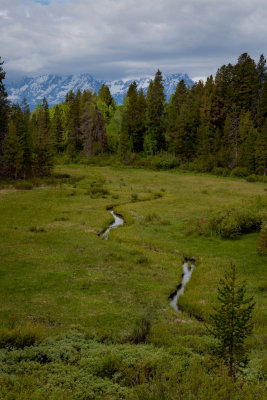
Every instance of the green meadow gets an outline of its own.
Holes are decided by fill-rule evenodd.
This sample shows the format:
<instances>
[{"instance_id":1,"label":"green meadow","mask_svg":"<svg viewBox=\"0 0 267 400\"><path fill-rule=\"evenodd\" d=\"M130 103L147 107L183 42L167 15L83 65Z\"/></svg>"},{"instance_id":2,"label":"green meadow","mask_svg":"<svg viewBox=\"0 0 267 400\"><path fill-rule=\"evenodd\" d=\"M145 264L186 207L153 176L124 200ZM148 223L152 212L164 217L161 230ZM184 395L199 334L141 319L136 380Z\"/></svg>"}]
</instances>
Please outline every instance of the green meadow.
<instances>
[{"instance_id":1,"label":"green meadow","mask_svg":"<svg viewBox=\"0 0 267 400\"><path fill-rule=\"evenodd\" d=\"M171 171L155 171L129 168L70 165L56 167L55 172L60 176L71 176L35 187L31 190L19 190L7 185L0 190L0 343L7 343L7 335L33 335L32 347L15 345L0 351L0 399L115 399L120 398L131 399L234 399L265 398L264 383L267 377L266 353L267 331L267 257L257 253L259 233L250 233L234 239L222 239L215 235L200 236L197 232L189 233L192 221L207 217L224 206L244 207L248 204L264 203L267 197L264 183L250 183L240 179ZM210 357L212 342L205 327L209 322L209 314L216 303L216 289L231 261L236 264L239 278L247 280L248 295L253 296L256 303L253 315L254 331L248 342L251 362L247 370L248 382L237 390L235 383L229 381L223 369L213 374L213 362ZM176 313L170 306L168 297L181 281L183 256L196 257L196 267L179 303L184 312ZM56 354L48 363L30 352L46 348L56 350L60 345L74 352L75 344L80 343L80 357L67 360ZM110 208L125 218L125 226L111 230L108 241L97 235L113 221ZM150 327L143 343L137 332L145 319L149 320ZM163 378L169 369L173 371L168 386ZM126 379L121 369L124 360L128 360L123 368L129 372ZM178 393L177 385L179 374L182 393ZM87 371L84 366L87 362L92 367ZM197 370L201 376L196 384Z\"/></svg>"}]
</instances>

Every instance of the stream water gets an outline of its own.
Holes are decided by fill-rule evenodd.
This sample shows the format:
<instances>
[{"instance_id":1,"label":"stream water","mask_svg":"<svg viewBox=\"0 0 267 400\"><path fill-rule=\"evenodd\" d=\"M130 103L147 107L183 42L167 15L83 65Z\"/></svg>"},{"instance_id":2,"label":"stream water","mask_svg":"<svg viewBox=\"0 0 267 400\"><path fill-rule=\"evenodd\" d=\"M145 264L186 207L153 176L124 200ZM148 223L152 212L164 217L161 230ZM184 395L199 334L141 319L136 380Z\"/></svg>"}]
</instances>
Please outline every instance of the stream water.
<instances>
[{"instance_id":1,"label":"stream water","mask_svg":"<svg viewBox=\"0 0 267 400\"><path fill-rule=\"evenodd\" d=\"M120 216L115 214L114 211L110 211L110 212L114 219L114 222L103 232L102 237L105 240L107 240L109 235L110 230L118 227L123 225L125 223L124 219Z\"/></svg>"},{"instance_id":2,"label":"stream water","mask_svg":"<svg viewBox=\"0 0 267 400\"><path fill-rule=\"evenodd\" d=\"M178 300L179 296L183 294L185 285L189 282L190 279L195 266L194 264L190 264L189 266L188 262L184 262L183 267L183 275L181 284L178 285L175 293L173 293L173 297L171 294L172 299L170 303L170 304L174 309L176 311L181 313L182 312L178 305Z\"/></svg>"}]
</instances>

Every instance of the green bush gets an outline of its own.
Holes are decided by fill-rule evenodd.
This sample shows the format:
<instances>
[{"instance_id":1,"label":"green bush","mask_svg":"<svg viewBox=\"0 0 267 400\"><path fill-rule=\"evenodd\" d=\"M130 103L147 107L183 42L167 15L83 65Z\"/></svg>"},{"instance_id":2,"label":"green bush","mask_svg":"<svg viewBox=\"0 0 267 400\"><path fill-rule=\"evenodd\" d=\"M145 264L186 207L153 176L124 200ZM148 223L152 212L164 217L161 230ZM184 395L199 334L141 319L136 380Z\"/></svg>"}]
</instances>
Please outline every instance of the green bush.
<instances>
[{"instance_id":1,"label":"green bush","mask_svg":"<svg viewBox=\"0 0 267 400\"><path fill-rule=\"evenodd\" d=\"M249 174L249 172L247 168L241 167L237 167L232 170L230 175L232 176L230 177L243 177L241 178L248 176Z\"/></svg>"},{"instance_id":2,"label":"green bush","mask_svg":"<svg viewBox=\"0 0 267 400\"><path fill-rule=\"evenodd\" d=\"M220 236L223 238L233 239L243 234L254 232L256 232L260 230L262 218L261 214L258 210L254 210L242 208L228 208L215 213L205 220L205 218L193 221L187 226L187 233L197 232L201 235L210 236L214 235Z\"/></svg>"},{"instance_id":3,"label":"green bush","mask_svg":"<svg viewBox=\"0 0 267 400\"><path fill-rule=\"evenodd\" d=\"M246 180L248 182L257 182L259 180L257 175L253 174L252 174L248 176L247 175Z\"/></svg>"},{"instance_id":4,"label":"green bush","mask_svg":"<svg viewBox=\"0 0 267 400\"><path fill-rule=\"evenodd\" d=\"M0 348L23 348L27 346L31 346L38 342L42 339L44 335L44 331L42 327L38 326L33 326L29 324L23 326L16 326L11 329L4 328L0 330Z\"/></svg>"},{"instance_id":5,"label":"green bush","mask_svg":"<svg viewBox=\"0 0 267 400\"><path fill-rule=\"evenodd\" d=\"M227 175L228 177L230 172L228 168L220 167L216 167L214 168L213 168L212 172L214 175L226 177Z\"/></svg>"},{"instance_id":6,"label":"green bush","mask_svg":"<svg viewBox=\"0 0 267 400\"><path fill-rule=\"evenodd\" d=\"M18 181L14 183L14 187L18 190L32 190L34 186L32 182L26 181Z\"/></svg>"},{"instance_id":7,"label":"green bush","mask_svg":"<svg viewBox=\"0 0 267 400\"><path fill-rule=\"evenodd\" d=\"M265 220L262 224L261 230L260 233L259 241L258 246L258 253L261 255L267 255L267 220Z\"/></svg>"}]
</instances>

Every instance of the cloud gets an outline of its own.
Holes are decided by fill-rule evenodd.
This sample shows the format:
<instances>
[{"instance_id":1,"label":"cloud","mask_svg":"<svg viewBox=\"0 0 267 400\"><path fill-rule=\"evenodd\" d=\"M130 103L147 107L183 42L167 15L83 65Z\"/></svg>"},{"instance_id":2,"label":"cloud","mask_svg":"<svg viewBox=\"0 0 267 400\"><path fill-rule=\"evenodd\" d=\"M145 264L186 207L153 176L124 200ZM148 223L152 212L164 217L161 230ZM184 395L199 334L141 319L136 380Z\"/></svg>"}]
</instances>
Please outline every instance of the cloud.
<instances>
[{"instance_id":1,"label":"cloud","mask_svg":"<svg viewBox=\"0 0 267 400\"><path fill-rule=\"evenodd\" d=\"M266 53L267 15L265 1L252 0L226 0L224 2L213 0L139 0L1 0L0 21L0 40L1 56L5 61L5 71L15 74L25 74L58 73L63 74L88 72L98 78L120 78L154 73L159 67L163 72L186 72L193 76L206 76L215 72L223 63L234 62L241 53L246 52L257 59L261 53Z\"/></svg>"}]
</instances>

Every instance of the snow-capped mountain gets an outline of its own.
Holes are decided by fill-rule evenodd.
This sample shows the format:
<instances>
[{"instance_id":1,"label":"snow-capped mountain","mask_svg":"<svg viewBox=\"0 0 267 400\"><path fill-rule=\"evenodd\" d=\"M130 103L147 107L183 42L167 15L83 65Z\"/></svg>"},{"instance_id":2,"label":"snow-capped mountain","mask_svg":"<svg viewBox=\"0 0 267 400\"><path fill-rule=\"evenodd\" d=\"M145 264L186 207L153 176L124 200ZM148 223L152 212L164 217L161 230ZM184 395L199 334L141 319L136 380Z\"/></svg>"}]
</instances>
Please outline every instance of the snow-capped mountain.
<instances>
[{"instance_id":1,"label":"snow-capped mountain","mask_svg":"<svg viewBox=\"0 0 267 400\"><path fill-rule=\"evenodd\" d=\"M66 76L50 75L44 75L34 78L26 77L20 81L16 82L9 82L7 81L5 86L9 96L9 100L14 103L21 103L25 97L31 109L35 108L37 103L42 101L45 96L50 106L64 101L66 94L72 89L75 93L79 88L81 91L88 89L93 92L99 93L98 92L102 84L106 84L110 89L112 95L117 104L122 104L124 96L126 95L129 86L135 79L127 80L96 80L89 74L83 74L79 75L70 75ZM194 82L189 78L187 74L163 74L166 98L169 99L172 93L174 93L177 84L183 79L187 85L191 86ZM136 79L135 78L138 88L143 88L145 94L146 93L150 80L154 76L148 76Z\"/></svg>"}]
</instances>

